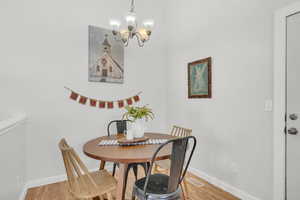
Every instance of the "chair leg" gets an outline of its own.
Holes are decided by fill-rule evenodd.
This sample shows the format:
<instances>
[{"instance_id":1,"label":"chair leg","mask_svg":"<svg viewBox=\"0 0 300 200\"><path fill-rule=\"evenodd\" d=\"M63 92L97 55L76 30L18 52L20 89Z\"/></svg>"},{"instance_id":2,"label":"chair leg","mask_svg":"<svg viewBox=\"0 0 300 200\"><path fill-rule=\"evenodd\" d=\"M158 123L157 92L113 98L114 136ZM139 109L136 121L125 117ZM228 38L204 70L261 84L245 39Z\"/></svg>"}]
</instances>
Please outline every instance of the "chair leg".
<instances>
[{"instance_id":1,"label":"chair leg","mask_svg":"<svg viewBox=\"0 0 300 200\"><path fill-rule=\"evenodd\" d=\"M105 161L101 161L100 164L99 170L103 170L105 168L105 164L106 162Z\"/></svg>"},{"instance_id":2,"label":"chair leg","mask_svg":"<svg viewBox=\"0 0 300 200\"><path fill-rule=\"evenodd\" d=\"M153 173L158 173L158 171L159 173L158 168L157 164L154 163Z\"/></svg>"},{"instance_id":3,"label":"chair leg","mask_svg":"<svg viewBox=\"0 0 300 200\"><path fill-rule=\"evenodd\" d=\"M142 168L143 167L145 174L146 177L148 172L149 166L148 168L148 163L141 163Z\"/></svg>"},{"instance_id":4,"label":"chair leg","mask_svg":"<svg viewBox=\"0 0 300 200\"><path fill-rule=\"evenodd\" d=\"M113 166L113 171L112 176L115 176L116 166L118 164L114 163Z\"/></svg>"},{"instance_id":5,"label":"chair leg","mask_svg":"<svg viewBox=\"0 0 300 200\"><path fill-rule=\"evenodd\" d=\"M135 196L132 192L132 196L131 200L135 200Z\"/></svg>"},{"instance_id":6,"label":"chair leg","mask_svg":"<svg viewBox=\"0 0 300 200\"><path fill-rule=\"evenodd\" d=\"M184 177L183 183L185 187L186 193L187 198L189 198L188 186L187 181Z\"/></svg>"},{"instance_id":7,"label":"chair leg","mask_svg":"<svg viewBox=\"0 0 300 200\"><path fill-rule=\"evenodd\" d=\"M180 188L181 186L183 200L187 200L187 197L186 199L184 188L183 183L180 183Z\"/></svg>"},{"instance_id":8,"label":"chair leg","mask_svg":"<svg viewBox=\"0 0 300 200\"><path fill-rule=\"evenodd\" d=\"M132 166L135 178L136 181L138 178L138 165L134 165ZM127 176L128 176L128 175L127 174Z\"/></svg>"},{"instance_id":9,"label":"chair leg","mask_svg":"<svg viewBox=\"0 0 300 200\"><path fill-rule=\"evenodd\" d=\"M126 192L127 184L127 183L129 172L131 168L130 166L129 166L126 171L125 177L125 181L123 189L124 193Z\"/></svg>"},{"instance_id":10,"label":"chair leg","mask_svg":"<svg viewBox=\"0 0 300 200\"><path fill-rule=\"evenodd\" d=\"M104 200L103 196L102 195L100 196L99 197L100 200Z\"/></svg>"},{"instance_id":11,"label":"chair leg","mask_svg":"<svg viewBox=\"0 0 300 200\"><path fill-rule=\"evenodd\" d=\"M186 179L184 178L181 184L182 184L183 188L184 195L186 199L189 199L188 188Z\"/></svg>"},{"instance_id":12,"label":"chair leg","mask_svg":"<svg viewBox=\"0 0 300 200\"><path fill-rule=\"evenodd\" d=\"M149 162L146 163L148 169L150 169L151 163Z\"/></svg>"},{"instance_id":13,"label":"chair leg","mask_svg":"<svg viewBox=\"0 0 300 200\"><path fill-rule=\"evenodd\" d=\"M108 200L113 200L113 198L111 192L110 192L106 194L108 195L107 196Z\"/></svg>"},{"instance_id":14,"label":"chair leg","mask_svg":"<svg viewBox=\"0 0 300 200\"><path fill-rule=\"evenodd\" d=\"M131 200L135 200L135 190L132 191L132 196Z\"/></svg>"}]
</instances>

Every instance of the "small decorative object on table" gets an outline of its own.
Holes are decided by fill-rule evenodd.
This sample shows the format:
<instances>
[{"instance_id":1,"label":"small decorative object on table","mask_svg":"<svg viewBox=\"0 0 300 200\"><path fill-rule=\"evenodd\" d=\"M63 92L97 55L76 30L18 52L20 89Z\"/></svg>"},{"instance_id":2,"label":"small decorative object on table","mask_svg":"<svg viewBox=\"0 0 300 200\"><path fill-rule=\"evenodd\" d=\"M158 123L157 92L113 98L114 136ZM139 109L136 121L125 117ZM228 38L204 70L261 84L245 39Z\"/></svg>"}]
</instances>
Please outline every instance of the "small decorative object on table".
<instances>
[{"instance_id":1,"label":"small decorative object on table","mask_svg":"<svg viewBox=\"0 0 300 200\"><path fill-rule=\"evenodd\" d=\"M127 106L124 108L128 111L123 115L123 119L131 120L133 122L130 130L128 130L127 133L129 132L131 136L131 132L132 134L135 138L140 138L144 137L144 133L146 129L146 125L145 122L149 120L154 118L154 115L151 109L146 107L146 106L141 107Z\"/></svg>"},{"instance_id":2,"label":"small decorative object on table","mask_svg":"<svg viewBox=\"0 0 300 200\"><path fill-rule=\"evenodd\" d=\"M142 138L132 139L134 140L128 140L124 137L119 139L105 139L101 140L98 144L100 146L126 146L143 145L156 144L160 144L164 143L168 141L168 139L152 138L150 138L146 136Z\"/></svg>"},{"instance_id":3,"label":"small decorative object on table","mask_svg":"<svg viewBox=\"0 0 300 200\"><path fill-rule=\"evenodd\" d=\"M129 140L133 140L134 138L134 134L132 130L130 128L128 131L127 129L126 135L126 139Z\"/></svg>"},{"instance_id":4,"label":"small decorative object on table","mask_svg":"<svg viewBox=\"0 0 300 200\"><path fill-rule=\"evenodd\" d=\"M144 137L132 139L127 139L127 137L126 137L119 139L118 138L118 143L122 145L129 145L134 144L143 143L149 140L149 138L144 136Z\"/></svg>"}]
</instances>

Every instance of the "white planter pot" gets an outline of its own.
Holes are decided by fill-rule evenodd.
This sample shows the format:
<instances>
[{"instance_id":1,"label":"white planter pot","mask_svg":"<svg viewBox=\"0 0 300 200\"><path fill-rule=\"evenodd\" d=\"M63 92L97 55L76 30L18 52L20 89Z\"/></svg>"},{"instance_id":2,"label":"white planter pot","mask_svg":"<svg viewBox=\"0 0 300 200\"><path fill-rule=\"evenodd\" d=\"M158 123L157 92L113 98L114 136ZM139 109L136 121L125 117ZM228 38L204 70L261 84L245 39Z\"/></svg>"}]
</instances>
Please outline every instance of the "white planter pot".
<instances>
[{"instance_id":1,"label":"white planter pot","mask_svg":"<svg viewBox=\"0 0 300 200\"><path fill-rule=\"evenodd\" d=\"M126 138L128 140L133 140L134 138L134 134L132 130L130 128L128 131L127 129Z\"/></svg>"},{"instance_id":2,"label":"white planter pot","mask_svg":"<svg viewBox=\"0 0 300 200\"><path fill-rule=\"evenodd\" d=\"M132 124L131 129L133 132L133 134L135 138L139 138L144 137L144 134L146 130L146 124L144 120L142 119L139 119L135 120Z\"/></svg>"}]
</instances>

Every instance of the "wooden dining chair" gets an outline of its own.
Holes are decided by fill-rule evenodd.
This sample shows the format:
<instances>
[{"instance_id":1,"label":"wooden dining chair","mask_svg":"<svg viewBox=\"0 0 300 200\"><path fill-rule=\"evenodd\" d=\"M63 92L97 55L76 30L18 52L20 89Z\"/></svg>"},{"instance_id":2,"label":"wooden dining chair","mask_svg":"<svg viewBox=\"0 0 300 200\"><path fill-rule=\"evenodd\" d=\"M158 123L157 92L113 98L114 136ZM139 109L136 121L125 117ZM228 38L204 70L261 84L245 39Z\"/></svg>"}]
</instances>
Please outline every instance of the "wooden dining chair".
<instances>
[{"instance_id":1,"label":"wooden dining chair","mask_svg":"<svg viewBox=\"0 0 300 200\"><path fill-rule=\"evenodd\" d=\"M136 197L140 200L182 200L182 190L179 186L184 179L196 146L196 138L193 136L189 136L187 137L181 137L170 140L159 146L152 158L150 167L147 176L136 181L133 188L132 196L132 200ZM165 148L170 148L171 152L171 156L170 159L171 163L170 168L170 175L164 174L152 174L151 172L154 165L157 159L157 155ZM193 141L191 151L188 156L187 149L190 141Z\"/></svg>"},{"instance_id":2,"label":"wooden dining chair","mask_svg":"<svg viewBox=\"0 0 300 200\"><path fill-rule=\"evenodd\" d=\"M192 130L193 129L189 129L174 125L171 131L171 135L173 136L180 137L186 137L191 136Z\"/></svg>"},{"instance_id":3,"label":"wooden dining chair","mask_svg":"<svg viewBox=\"0 0 300 200\"><path fill-rule=\"evenodd\" d=\"M116 189L116 179L112 176L105 170L98 171L90 173L87 168L76 153L73 148L68 145L65 139L62 139L59 143L59 147L61 151L66 171L67 175L67 179L69 191L74 198L82 200L86 199L87 200L91 200L95 198L100 198L100 200L104 200L104 196L106 196L108 200L113 200L112 194Z\"/></svg>"},{"instance_id":4,"label":"wooden dining chair","mask_svg":"<svg viewBox=\"0 0 300 200\"><path fill-rule=\"evenodd\" d=\"M177 137L186 137L191 136L192 130L193 129L189 129L181 127L174 125L171 131L171 135ZM169 159L165 159L167 160L163 160L155 162L154 169L154 173L164 172L166 173L169 171L171 162ZM183 184L182 185L184 196L185 199L189 199L189 195L188 191L187 182L184 178L181 184Z\"/></svg>"}]
</instances>

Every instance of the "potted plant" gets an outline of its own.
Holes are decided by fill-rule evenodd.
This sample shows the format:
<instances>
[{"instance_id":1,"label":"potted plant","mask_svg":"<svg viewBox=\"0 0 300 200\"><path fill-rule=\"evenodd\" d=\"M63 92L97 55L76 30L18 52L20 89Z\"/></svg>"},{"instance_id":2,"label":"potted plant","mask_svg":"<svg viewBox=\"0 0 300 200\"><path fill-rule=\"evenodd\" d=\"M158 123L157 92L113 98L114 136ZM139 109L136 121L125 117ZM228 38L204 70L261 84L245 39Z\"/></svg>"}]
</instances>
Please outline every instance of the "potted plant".
<instances>
[{"instance_id":1,"label":"potted plant","mask_svg":"<svg viewBox=\"0 0 300 200\"><path fill-rule=\"evenodd\" d=\"M139 107L137 106L126 106L125 109L126 109L126 113L124 113L123 118L124 119L131 120L132 122L132 130L134 137L143 137L146 129L146 124L144 123L150 119L153 120L154 118L154 114L151 109L146 106Z\"/></svg>"}]
</instances>

